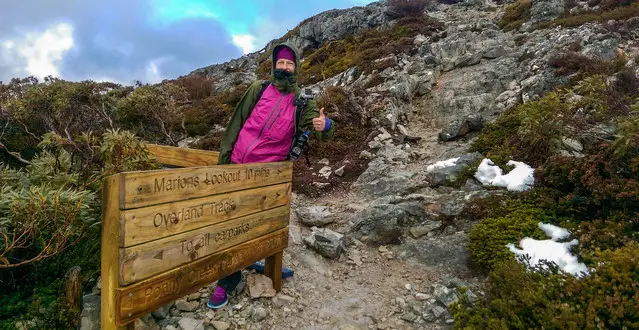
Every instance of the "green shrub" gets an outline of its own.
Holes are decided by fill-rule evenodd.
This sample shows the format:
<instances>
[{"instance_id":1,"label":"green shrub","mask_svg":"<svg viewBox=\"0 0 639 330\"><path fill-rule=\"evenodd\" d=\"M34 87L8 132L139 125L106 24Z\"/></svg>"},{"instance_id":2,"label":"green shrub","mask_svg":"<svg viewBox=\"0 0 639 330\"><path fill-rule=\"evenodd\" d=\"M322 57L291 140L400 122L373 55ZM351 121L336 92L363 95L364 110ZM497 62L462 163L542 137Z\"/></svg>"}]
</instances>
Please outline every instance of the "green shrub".
<instances>
[{"instance_id":1,"label":"green shrub","mask_svg":"<svg viewBox=\"0 0 639 330\"><path fill-rule=\"evenodd\" d=\"M505 166L507 162L513 158L515 148L512 144L513 138L514 140L521 125L521 121L517 115L515 109L511 109L499 117L492 123L490 123L483 128L480 135L473 141L468 152L478 152L491 159L496 164L500 166Z\"/></svg>"},{"instance_id":2,"label":"green shrub","mask_svg":"<svg viewBox=\"0 0 639 330\"><path fill-rule=\"evenodd\" d=\"M480 152L498 165L503 166L512 158L536 166L544 162L553 152L552 141L561 137L564 130L564 116L567 107L558 94L553 92L538 100L521 105L499 117L495 122L486 126L479 137L474 141L469 149L470 152Z\"/></svg>"},{"instance_id":3,"label":"green shrub","mask_svg":"<svg viewBox=\"0 0 639 330\"><path fill-rule=\"evenodd\" d=\"M469 302L465 296L451 308L455 321L455 329L532 329L553 328L553 319L561 315L560 305L555 299L559 294L562 276L541 267L535 267L533 271L528 271L527 267L512 259L497 263L490 274L486 292L486 299L479 300L475 305Z\"/></svg>"},{"instance_id":4,"label":"green shrub","mask_svg":"<svg viewBox=\"0 0 639 330\"><path fill-rule=\"evenodd\" d=\"M131 131L137 135L151 141L160 141L165 144L176 145L178 140L186 136L186 131L182 124L184 120L184 106L188 101L188 93L184 87L171 83L155 86L148 85L140 87L134 90L130 95L118 101L115 116L115 120L119 126Z\"/></svg>"},{"instance_id":5,"label":"green shrub","mask_svg":"<svg viewBox=\"0 0 639 330\"><path fill-rule=\"evenodd\" d=\"M639 245L635 241L620 249L598 252L590 275L580 278L565 274L552 265L544 264L529 269L513 260L509 260L496 264L489 277L485 299L481 299L473 304L464 297L453 308L456 329L529 329L533 328L560 329L633 329L639 326Z\"/></svg>"},{"instance_id":6,"label":"green shrub","mask_svg":"<svg viewBox=\"0 0 639 330\"><path fill-rule=\"evenodd\" d=\"M616 212L604 219L596 219L589 221L573 222L571 230L574 237L578 237L579 245L575 250L582 258L585 262L592 263L596 261L596 254L598 251L615 250L639 240L639 233L637 223L639 220L639 214L626 214L622 212Z\"/></svg>"},{"instance_id":7,"label":"green shrub","mask_svg":"<svg viewBox=\"0 0 639 330\"><path fill-rule=\"evenodd\" d=\"M639 146L639 116L631 116L623 118L618 118L616 121L616 125L618 133L617 139L613 142L612 146L614 154L624 157L632 153L637 146ZM635 106L633 111L635 112L639 111L639 106ZM633 162L634 166L638 166L639 164ZM637 171L636 167L632 170Z\"/></svg>"},{"instance_id":8,"label":"green shrub","mask_svg":"<svg viewBox=\"0 0 639 330\"><path fill-rule=\"evenodd\" d=\"M190 100L200 100L209 97L213 94L213 88L214 82L212 79L200 74L190 74L169 82L173 83L178 86L182 87L188 94Z\"/></svg>"},{"instance_id":9,"label":"green shrub","mask_svg":"<svg viewBox=\"0 0 639 330\"><path fill-rule=\"evenodd\" d=\"M613 148L605 148L584 158L574 159L558 156L553 157L543 166L537 169L535 173L535 182L540 185L558 190L564 193L563 201L568 204L581 201L585 201L589 203L581 207L584 216L588 215L606 218L610 213L617 210L629 213L639 212L639 205L637 201L639 197L639 176L632 164L639 161L639 152L635 151L625 156L616 155ZM573 211L579 210L573 207Z\"/></svg>"},{"instance_id":10,"label":"green shrub","mask_svg":"<svg viewBox=\"0 0 639 330\"><path fill-rule=\"evenodd\" d=\"M532 206L521 205L520 208L513 211L504 216L484 219L474 227L469 236L468 248L470 255L470 261L475 267L485 270L489 270L497 263L504 260L514 258L514 254L506 248L506 244L511 243L517 243L525 237L530 237L538 239L546 239L545 234L538 227L538 223L542 222L546 223L555 220L545 210L536 208Z\"/></svg>"},{"instance_id":11,"label":"green shrub","mask_svg":"<svg viewBox=\"0 0 639 330\"><path fill-rule=\"evenodd\" d=\"M3 167L0 171L0 182L4 185L0 191L0 232L5 239L0 240L0 288L0 328L14 328L17 320L36 321L35 328L77 328L77 311L70 311L64 302L64 290L60 284L67 270L74 266L81 266L83 278L96 278L99 272L100 230L99 226L101 201L98 197L101 190L101 180L106 176L123 171L145 170L157 168L157 163L152 160L146 147L132 133L110 130L99 136L86 132L72 141L53 133L46 133L38 146L42 151L31 160L30 164L21 169Z\"/></svg>"},{"instance_id":12,"label":"green shrub","mask_svg":"<svg viewBox=\"0 0 639 330\"><path fill-rule=\"evenodd\" d=\"M570 307L565 308L573 312L573 318L578 328L634 329L639 328L639 273L639 244L634 242L615 250L608 250L597 253L597 262L593 264L595 268L591 275L581 279L569 278L565 287L565 303ZM558 320L559 325L565 323Z\"/></svg>"},{"instance_id":13,"label":"green shrub","mask_svg":"<svg viewBox=\"0 0 639 330\"><path fill-rule=\"evenodd\" d=\"M42 135L48 132L54 132L68 139L73 139L84 132L92 131L100 135L109 125L112 120L113 106L120 98L128 95L128 89L114 83L98 83L90 81L78 82L71 82L49 77L40 82L35 78L29 77L22 79L13 79L8 85L0 84L0 107L3 111L3 116L0 120L0 124L4 127L2 144L9 150L19 152L31 149L35 149Z\"/></svg>"},{"instance_id":14,"label":"green shrub","mask_svg":"<svg viewBox=\"0 0 639 330\"><path fill-rule=\"evenodd\" d=\"M506 31L510 31L518 29L524 23L530 19L530 10L532 7L532 0L517 0L517 1L507 6L504 13L499 23L500 27Z\"/></svg>"}]
</instances>

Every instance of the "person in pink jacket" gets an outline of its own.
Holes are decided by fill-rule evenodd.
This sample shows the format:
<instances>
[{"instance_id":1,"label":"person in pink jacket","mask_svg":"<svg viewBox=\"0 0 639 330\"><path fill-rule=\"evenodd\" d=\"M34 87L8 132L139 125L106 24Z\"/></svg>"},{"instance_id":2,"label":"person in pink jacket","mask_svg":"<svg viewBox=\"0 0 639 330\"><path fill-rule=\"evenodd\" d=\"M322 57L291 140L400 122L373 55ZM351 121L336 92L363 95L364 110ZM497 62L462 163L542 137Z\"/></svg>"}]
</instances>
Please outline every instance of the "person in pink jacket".
<instances>
[{"instance_id":1,"label":"person in pink jacket","mask_svg":"<svg viewBox=\"0 0 639 330\"><path fill-rule=\"evenodd\" d=\"M301 132L312 132L317 139L332 139L334 132L334 122L324 115L324 108L318 111L315 100L309 99L305 107L300 107L301 113L296 110L295 101L301 91L296 82L299 71L299 59L297 50L292 44L284 43L275 47L272 53L273 65L271 82L257 81L250 86L236 106L221 142L218 164L268 162L288 161L292 145L297 134ZM219 280L207 305L215 310L228 304L228 293L235 289L241 280L241 272L239 271Z\"/></svg>"}]
</instances>

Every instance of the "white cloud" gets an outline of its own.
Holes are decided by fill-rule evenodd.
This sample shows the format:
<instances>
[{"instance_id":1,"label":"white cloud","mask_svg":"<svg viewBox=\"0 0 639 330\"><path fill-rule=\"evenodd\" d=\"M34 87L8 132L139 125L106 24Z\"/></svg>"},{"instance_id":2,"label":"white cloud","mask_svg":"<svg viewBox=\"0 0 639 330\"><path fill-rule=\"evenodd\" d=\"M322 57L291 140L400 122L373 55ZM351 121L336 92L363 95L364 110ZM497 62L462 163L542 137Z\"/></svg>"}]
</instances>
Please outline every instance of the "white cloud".
<instances>
[{"instance_id":1,"label":"white cloud","mask_svg":"<svg viewBox=\"0 0 639 330\"><path fill-rule=\"evenodd\" d=\"M258 45L256 50L264 48L268 43L274 39L278 38L282 36L288 32L288 29L291 29L295 27L297 23L280 21L276 20L269 19L259 18L256 22L254 26L251 30L252 34L256 37L254 44Z\"/></svg>"},{"instance_id":2,"label":"white cloud","mask_svg":"<svg viewBox=\"0 0 639 330\"><path fill-rule=\"evenodd\" d=\"M73 26L67 23L59 23L49 27L43 31L31 31L23 34L21 37L5 40L0 45L0 58L5 64L13 67L14 74L21 75L32 75L38 78L42 78L49 75L59 77L59 72L58 68L65 54L74 47L73 30Z\"/></svg>"},{"instance_id":3,"label":"white cloud","mask_svg":"<svg viewBox=\"0 0 639 330\"><path fill-rule=\"evenodd\" d=\"M147 63L145 75L146 82L152 83L156 83L161 81L166 78L163 74L160 68L162 64L167 62L171 59L168 57L162 57L151 60Z\"/></svg>"},{"instance_id":4,"label":"white cloud","mask_svg":"<svg viewBox=\"0 0 639 330\"><path fill-rule=\"evenodd\" d=\"M256 39L254 36L246 34L242 34L244 35L234 35L232 36L233 40L233 43L239 47L242 48L244 54L247 54L255 50L255 48L254 43Z\"/></svg>"}]
</instances>

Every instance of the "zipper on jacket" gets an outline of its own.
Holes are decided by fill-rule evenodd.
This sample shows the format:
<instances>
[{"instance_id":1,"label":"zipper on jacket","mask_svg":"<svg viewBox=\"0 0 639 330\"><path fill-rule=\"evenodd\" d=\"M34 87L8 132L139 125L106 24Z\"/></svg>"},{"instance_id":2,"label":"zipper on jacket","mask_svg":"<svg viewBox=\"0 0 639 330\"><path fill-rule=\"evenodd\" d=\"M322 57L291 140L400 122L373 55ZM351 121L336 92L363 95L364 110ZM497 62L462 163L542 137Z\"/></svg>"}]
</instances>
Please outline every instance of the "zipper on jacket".
<instances>
[{"instance_id":1,"label":"zipper on jacket","mask_svg":"<svg viewBox=\"0 0 639 330\"><path fill-rule=\"evenodd\" d=\"M261 128L257 138L248 146L244 153L242 157L242 161L240 162L244 163L245 158L248 152L253 145L258 141L262 134L264 130L264 129L270 120L280 104L285 95L282 95L277 102L266 121Z\"/></svg>"},{"instance_id":2,"label":"zipper on jacket","mask_svg":"<svg viewBox=\"0 0 639 330\"><path fill-rule=\"evenodd\" d=\"M270 124L268 128L268 131L270 131L272 127L277 120L280 116L283 109L283 108L284 107L280 108L272 122Z\"/></svg>"}]
</instances>

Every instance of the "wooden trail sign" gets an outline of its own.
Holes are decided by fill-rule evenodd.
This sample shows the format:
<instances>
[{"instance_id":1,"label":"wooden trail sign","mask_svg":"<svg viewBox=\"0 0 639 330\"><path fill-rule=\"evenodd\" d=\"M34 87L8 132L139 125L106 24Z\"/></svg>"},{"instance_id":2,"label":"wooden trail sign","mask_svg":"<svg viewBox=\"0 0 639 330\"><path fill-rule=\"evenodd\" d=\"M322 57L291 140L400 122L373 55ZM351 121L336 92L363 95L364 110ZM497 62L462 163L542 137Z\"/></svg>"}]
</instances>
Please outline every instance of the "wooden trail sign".
<instances>
[{"instance_id":1,"label":"wooden trail sign","mask_svg":"<svg viewBox=\"0 0 639 330\"><path fill-rule=\"evenodd\" d=\"M287 247L292 173L292 162L212 166L120 173L106 179L103 188L102 243L102 303L101 329L117 329L166 304L262 259L266 259L265 273L272 279L276 291L281 290L282 251ZM155 146L148 149L162 154L156 157L173 165L200 165L210 163L217 157L217 153L197 151L189 159L189 149Z\"/></svg>"},{"instance_id":2,"label":"wooden trail sign","mask_svg":"<svg viewBox=\"0 0 639 330\"><path fill-rule=\"evenodd\" d=\"M158 162L163 164L184 167L217 165L219 153L214 151L201 150L197 149L189 149L177 147L149 144L145 146L155 157Z\"/></svg>"},{"instance_id":3,"label":"wooden trail sign","mask_svg":"<svg viewBox=\"0 0 639 330\"><path fill-rule=\"evenodd\" d=\"M172 301L186 293L194 291L220 278L229 275L239 269L245 268L257 260L261 260L284 250L288 243L288 229L286 228L211 255L198 261L162 274L162 275L127 286L116 289L116 309L119 313L118 317L121 323L129 322Z\"/></svg>"}]
</instances>

